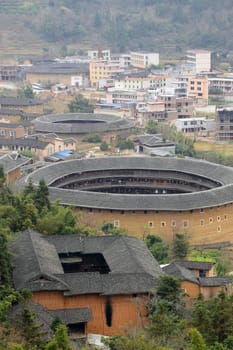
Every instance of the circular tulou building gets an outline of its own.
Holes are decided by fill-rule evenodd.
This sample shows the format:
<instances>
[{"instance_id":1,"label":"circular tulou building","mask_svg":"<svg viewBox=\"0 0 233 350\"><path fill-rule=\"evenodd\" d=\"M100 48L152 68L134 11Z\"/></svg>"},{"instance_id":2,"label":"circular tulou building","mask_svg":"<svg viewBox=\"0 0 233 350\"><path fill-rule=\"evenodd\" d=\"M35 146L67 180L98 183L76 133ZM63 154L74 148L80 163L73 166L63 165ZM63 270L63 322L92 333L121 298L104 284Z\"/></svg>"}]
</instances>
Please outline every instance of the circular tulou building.
<instances>
[{"instance_id":1,"label":"circular tulou building","mask_svg":"<svg viewBox=\"0 0 233 350\"><path fill-rule=\"evenodd\" d=\"M76 211L81 212L81 220L86 223L100 227L105 222L112 222L115 227L126 228L129 234L143 239L148 234L157 234L167 241L171 241L175 232L187 232L193 244L202 244L218 242L233 241L233 169L219 165L203 161L187 159L138 157L114 157L110 158L99 158L84 160L75 160L63 162L47 166L36 171L28 176L36 186L43 178L49 187L50 196L52 201L59 199L61 204L74 206Z\"/></svg>"},{"instance_id":2,"label":"circular tulou building","mask_svg":"<svg viewBox=\"0 0 233 350\"><path fill-rule=\"evenodd\" d=\"M97 133L106 133L110 132L119 131L131 128L135 125L132 123L125 119L114 115L101 114L87 113L68 113L64 114L54 114L44 115L37 118L33 121L36 131L41 132L50 132L58 134L71 135L77 135Z\"/></svg>"}]
</instances>

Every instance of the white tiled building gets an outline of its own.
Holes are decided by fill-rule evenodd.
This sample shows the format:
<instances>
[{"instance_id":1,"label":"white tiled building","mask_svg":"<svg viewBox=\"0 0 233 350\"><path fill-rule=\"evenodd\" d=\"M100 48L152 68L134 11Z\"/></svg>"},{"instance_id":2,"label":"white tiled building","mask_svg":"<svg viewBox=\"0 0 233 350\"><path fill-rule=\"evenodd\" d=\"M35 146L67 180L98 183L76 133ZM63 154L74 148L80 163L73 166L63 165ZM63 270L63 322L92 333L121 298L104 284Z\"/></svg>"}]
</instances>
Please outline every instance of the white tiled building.
<instances>
[{"instance_id":1,"label":"white tiled building","mask_svg":"<svg viewBox=\"0 0 233 350\"><path fill-rule=\"evenodd\" d=\"M152 65L156 65L155 66L159 65L159 53L140 52L132 52L130 53L131 57L131 65L135 67L142 68L146 68Z\"/></svg>"},{"instance_id":2,"label":"white tiled building","mask_svg":"<svg viewBox=\"0 0 233 350\"><path fill-rule=\"evenodd\" d=\"M206 50L188 50L187 53L187 63L194 65L196 74L197 73L206 72L209 72L211 69L211 52Z\"/></svg>"}]
</instances>

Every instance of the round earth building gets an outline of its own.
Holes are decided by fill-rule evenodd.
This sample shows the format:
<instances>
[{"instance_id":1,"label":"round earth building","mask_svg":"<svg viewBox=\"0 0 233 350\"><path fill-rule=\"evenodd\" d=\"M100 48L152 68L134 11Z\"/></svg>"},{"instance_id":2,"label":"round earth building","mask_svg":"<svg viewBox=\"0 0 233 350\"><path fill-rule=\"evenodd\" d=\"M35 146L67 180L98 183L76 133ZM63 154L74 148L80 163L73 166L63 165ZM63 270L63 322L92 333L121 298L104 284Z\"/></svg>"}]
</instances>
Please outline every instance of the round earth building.
<instances>
[{"instance_id":1,"label":"round earth building","mask_svg":"<svg viewBox=\"0 0 233 350\"><path fill-rule=\"evenodd\" d=\"M59 199L62 205L72 205L81 215L81 220L90 225L101 227L104 222L112 222L114 226L127 229L129 234L143 239L148 234L158 234L166 241L171 241L175 232L184 232L188 234L191 242L195 244L202 244L229 241L233 241L233 169L212 163L191 159L136 157L108 157L91 159L67 161L47 166L36 171L29 176L34 184L38 185L40 179L44 179L49 187L50 197L52 201Z\"/></svg>"}]
</instances>

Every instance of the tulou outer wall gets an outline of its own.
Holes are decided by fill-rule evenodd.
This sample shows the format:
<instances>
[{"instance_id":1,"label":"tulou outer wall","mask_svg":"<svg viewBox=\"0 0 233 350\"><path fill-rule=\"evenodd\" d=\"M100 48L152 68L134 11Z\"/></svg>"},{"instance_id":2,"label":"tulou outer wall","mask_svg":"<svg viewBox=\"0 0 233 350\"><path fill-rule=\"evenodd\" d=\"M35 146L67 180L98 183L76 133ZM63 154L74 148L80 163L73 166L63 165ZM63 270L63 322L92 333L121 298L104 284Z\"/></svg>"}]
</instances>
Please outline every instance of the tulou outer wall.
<instances>
[{"instance_id":1,"label":"tulou outer wall","mask_svg":"<svg viewBox=\"0 0 233 350\"><path fill-rule=\"evenodd\" d=\"M129 235L134 236L143 240L148 234L155 234L161 236L161 238L168 242L172 241L174 234L177 232L187 233L191 244L203 244L229 241L233 241L233 204L231 204L210 208L185 211L131 211L126 211L85 208L75 208L74 210L80 214L80 221L96 227L101 227L104 222L112 222L115 227L127 229Z\"/></svg>"}]
</instances>

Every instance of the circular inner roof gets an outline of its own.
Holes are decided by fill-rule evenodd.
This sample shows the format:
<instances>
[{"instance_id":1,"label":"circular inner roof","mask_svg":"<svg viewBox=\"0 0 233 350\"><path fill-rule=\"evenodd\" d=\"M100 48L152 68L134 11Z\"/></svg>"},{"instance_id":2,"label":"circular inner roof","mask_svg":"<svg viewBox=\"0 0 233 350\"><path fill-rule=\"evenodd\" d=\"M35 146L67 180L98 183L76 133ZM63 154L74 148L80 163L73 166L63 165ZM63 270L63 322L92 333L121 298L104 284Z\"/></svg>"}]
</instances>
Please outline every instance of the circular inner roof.
<instances>
[{"instance_id":1,"label":"circular inner roof","mask_svg":"<svg viewBox=\"0 0 233 350\"><path fill-rule=\"evenodd\" d=\"M65 134L82 134L103 132L116 131L121 130L128 129L134 126L132 122L120 117L112 115L101 114L87 113L69 113L65 114L56 114L44 115L37 118L33 121L36 131L41 132L49 132Z\"/></svg>"},{"instance_id":2,"label":"circular inner roof","mask_svg":"<svg viewBox=\"0 0 233 350\"><path fill-rule=\"evenodd\" d=\"M61 204L72 205L80 207L122 210L164 210L183 211L222 205L233 202L233 169L219 165L202 161L172 158L128 157L113 157L109 158L99 158L84 160L75 160L63 162L47 166L36 171L29 176L36 186L40 180L44 178L49 187L51 200L59 199Z\"/></svg>"}]
</instances>

